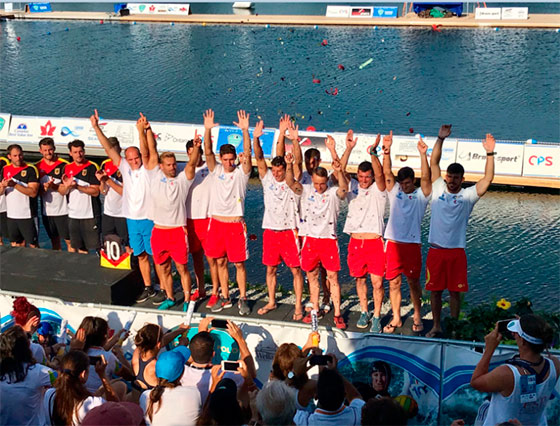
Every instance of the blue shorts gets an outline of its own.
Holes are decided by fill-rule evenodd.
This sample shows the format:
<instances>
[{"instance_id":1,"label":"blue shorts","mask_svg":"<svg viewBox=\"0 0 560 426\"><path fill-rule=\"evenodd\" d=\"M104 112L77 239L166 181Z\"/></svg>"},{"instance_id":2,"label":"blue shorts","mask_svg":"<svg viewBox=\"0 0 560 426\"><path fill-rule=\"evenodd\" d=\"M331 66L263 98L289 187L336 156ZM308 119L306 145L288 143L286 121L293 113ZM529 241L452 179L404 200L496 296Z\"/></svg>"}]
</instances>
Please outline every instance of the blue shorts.
<instances>
[{"instance_id":1,"label":"blue shorts","mask_svg":"<svg viewBox=\"0 0 560 426\"><path fill-rule=\"evenodd\" d=\"M129 244L132 249L135 256L137 256L145 252L149 255L152 255L152 252L150 240L154 224L153 221L146 219L139 220L127 219L127 223L129 238Z\"/></svg>"}]
</instances>

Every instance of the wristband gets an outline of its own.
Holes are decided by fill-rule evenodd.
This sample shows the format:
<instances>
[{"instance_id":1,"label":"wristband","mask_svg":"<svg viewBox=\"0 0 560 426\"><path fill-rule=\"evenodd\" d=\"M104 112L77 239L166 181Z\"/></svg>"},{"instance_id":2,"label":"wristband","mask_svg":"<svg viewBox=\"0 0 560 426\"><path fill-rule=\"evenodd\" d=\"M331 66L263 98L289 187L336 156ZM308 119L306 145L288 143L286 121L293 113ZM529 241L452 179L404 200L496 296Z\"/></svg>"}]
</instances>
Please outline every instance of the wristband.
<instances>
[{"instance_id":1,"label":"wristband","mask_svg":"<svg viewBox=\"0 0 560 426\"><path fill-rule=\"evenodd\" d=\"M493 156L497 153L495 152L487 152L486 155L489 156Z\"/></svg>"}]
</instances>

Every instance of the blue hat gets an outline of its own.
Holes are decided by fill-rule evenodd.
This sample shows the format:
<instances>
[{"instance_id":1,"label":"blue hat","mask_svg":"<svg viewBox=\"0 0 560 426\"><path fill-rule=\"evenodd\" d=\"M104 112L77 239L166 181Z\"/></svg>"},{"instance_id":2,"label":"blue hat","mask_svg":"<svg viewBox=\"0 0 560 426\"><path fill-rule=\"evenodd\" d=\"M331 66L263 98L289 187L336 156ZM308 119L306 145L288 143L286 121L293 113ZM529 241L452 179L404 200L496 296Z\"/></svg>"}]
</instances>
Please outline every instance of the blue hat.
<instances>
[{"instance_id":1,"label":"blue hat","mask_svg":"<svg viewBox=\"0 0 560 426\"><path fill-rule=\"evenodd\" d=\"M158 358L156 364L155 372L157 377L159 378L168 380L169 382L173 382L179 378L183 374L185 363L183 356L179 351L169 351L161 354Z\"/></svg>"},{"instance_id":2,"label":"blue hat","mask_svg":"<svg viewBox=\"0 0 560 426\"><path fill-rule=\"evenodd\" d=\"M53 330L51 324L46 321L42 321L44 322L41 322L39 327L36 332L40 335L45 336L52 334Z\"/></svg>"},{"instance_id":3,"label":"blue hat","mask_svg":"<svg viewBox=\"0 0 560 426\"><path fill-rule=\"evenodd\" d=\"M188 363L187 362L191 356L191 352L186 346L180 345L173 349L173 352L177 352L177 353L181 354L184 360L184 363Z\"/></svg>"}]
</instances>

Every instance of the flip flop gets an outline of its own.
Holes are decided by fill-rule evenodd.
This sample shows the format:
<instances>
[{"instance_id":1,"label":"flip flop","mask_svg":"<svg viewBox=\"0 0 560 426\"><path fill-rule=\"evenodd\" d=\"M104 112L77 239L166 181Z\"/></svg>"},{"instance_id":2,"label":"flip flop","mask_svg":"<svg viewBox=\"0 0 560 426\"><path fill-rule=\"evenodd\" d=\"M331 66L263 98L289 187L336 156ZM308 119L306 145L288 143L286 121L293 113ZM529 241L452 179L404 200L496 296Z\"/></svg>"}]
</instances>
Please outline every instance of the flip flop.
<instances>
[{"instance_id":1,"label":"flip flop","mask_svg":"<svg viewBox=\"0 0 560 426\"><path fill-rule=\"evenodd\" d=\"M423 323L418 324L414 323L413 322L412 330L413 332L418 333L422 332L424 329Z\"/></svg>"},{"instance_id":2,"label":"flip flop","mask_svg":"<svg viewBox=\"0 0 560 426\"><path fill-rule=\"evenodd\" d=\"M273 305L275 306L271 308L265 305L265 306L261 308L257 311L258 315L265 315L270 312L277 309L277 305Z\"/></svg>"},{"instance_id":3,"label":"flip flop","mask_svg":"<svg viewBox=\"0 0 560 426\"><path fill-rule=\"evenodd\" d=\"M443 332L441 331L429 331L426 335L425 337L432 338L442 338L443 336Z\"/></svg>"},{"instance_id":4,"label":"flip flop","mask_svg":"<svg viewBox=\"0 0 560 426\"><path fill-rule=\"evenodd\" d=\"M295 321L301 321L303 319L304 315L303 313L294 313L292 317L292 320Z\"/></svg>"},{"instance_id":5,"label":"flip flop","mask_svg":"<svg viewBox=\"0 0 560 426\"><path fill-rule=\"evenodd\" d=\"M400 325L394 325L390 323L386 325L383 329L383 333L386 334L393 334L395 331L395 329L403 327L402 326L402 321Z\"/></svg>"}]
</instances>

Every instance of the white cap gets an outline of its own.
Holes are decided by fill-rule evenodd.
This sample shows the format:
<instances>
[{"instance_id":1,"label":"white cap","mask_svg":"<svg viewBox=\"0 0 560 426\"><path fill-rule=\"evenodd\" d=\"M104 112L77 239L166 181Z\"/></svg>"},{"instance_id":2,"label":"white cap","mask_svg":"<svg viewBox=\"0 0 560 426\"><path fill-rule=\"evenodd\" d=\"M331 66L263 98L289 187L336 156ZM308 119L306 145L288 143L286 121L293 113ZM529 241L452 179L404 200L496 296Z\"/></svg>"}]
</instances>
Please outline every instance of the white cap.
<instances>
[{"instance_id":1,"label":"white cap","mask_svg":"<svg viewBox=\"0 0 560 426\"><path fill-rule=\"evenodd\" d=\"M525 332L523 330L521 326L519 318L515 320L513 320L508 323L507 328L510 332L514 332L518 334L525 340L531 343L539 345L544 343L542 339L531 336Z\"/></svg>"}]
</instances>

